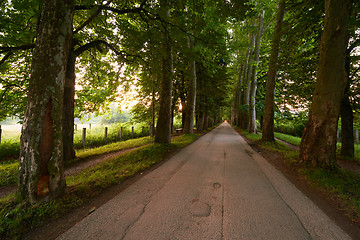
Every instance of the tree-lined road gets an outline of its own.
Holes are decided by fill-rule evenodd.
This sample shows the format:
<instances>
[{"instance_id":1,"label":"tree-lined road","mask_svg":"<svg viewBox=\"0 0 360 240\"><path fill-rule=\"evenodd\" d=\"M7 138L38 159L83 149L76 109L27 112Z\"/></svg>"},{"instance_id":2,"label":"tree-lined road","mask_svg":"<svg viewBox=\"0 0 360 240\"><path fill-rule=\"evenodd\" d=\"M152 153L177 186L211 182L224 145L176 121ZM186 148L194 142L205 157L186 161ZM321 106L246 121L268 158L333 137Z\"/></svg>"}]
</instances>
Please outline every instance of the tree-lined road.
<instances>
[{"instance_id":1,"label":"tree-lined road","mask_svg":"<svg viewBox=\"0 0 360 240\"><path fill-rule=\"evenodd\" d=\"M352 239L332 221L310 200L305 196L247 144L237 132L227 122L223 124L181 151L161 166L145 176L59 237L58 239L211 239L343 239Z\"/></svg>"}]
</instances>

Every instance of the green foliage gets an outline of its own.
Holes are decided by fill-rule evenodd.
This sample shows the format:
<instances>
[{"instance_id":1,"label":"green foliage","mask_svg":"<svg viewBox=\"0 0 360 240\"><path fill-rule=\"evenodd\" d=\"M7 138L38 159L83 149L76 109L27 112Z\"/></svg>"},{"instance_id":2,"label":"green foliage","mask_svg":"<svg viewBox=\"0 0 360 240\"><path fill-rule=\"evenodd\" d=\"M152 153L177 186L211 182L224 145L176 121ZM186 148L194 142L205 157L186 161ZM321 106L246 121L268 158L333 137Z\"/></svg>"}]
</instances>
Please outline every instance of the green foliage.
<instances>
[{"instance_id":1,"label":"green foliage","mask_svg":"<svg viewBox=\"0 0 360 240\"><path fill-rule=\"evenodd\" d=\"M295 114L293 114L288 111L284 111L283 113L278 113L275 119L275 131L287 134L298 137L302 137L302 134L307 122L307 112L299 112Z\"/></svg>"},{"instance_id":2,"label":"green foliage","mask_svg":"<svg viewBox=\"0 0 360 240\"><path fill-rule=\"evenodd\" d=\"M17 179L18 163L19 162L14 162L10 161L12 162L1 162L0 165L0 187L1 187L16 183Z\"/></svg>"},{"instance_id":3,"label":"green foliage","mask_svg":"<svg viewBox=\"0 0 360 240\"><path fill-rule=\"evenodd\" d=\"M20 144L19 139L16 141L12 140L6 141L2 141L0 145L0 162L16 158L18 158L20 150Z\"/></svg>"}]
</instances>

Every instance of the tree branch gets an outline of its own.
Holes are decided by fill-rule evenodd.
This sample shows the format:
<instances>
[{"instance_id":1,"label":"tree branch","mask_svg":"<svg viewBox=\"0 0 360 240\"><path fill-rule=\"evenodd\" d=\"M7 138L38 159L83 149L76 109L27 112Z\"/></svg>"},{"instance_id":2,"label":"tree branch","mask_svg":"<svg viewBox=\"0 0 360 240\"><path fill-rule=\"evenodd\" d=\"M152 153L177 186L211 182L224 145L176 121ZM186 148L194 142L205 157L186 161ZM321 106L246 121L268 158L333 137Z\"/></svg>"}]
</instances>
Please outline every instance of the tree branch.
<instances>
[{"instance_id":1,"label":"tree branch","mask_svg":"<svg viewBox=\"0 0 360 240\"><path fill-rule=\"evenodd\" d=\"M119 9L111 7L108 5L114 0L109 0L106 4L102 5L83 5L75 6L75 10L86 10L98 7L97 11L88 19L75 30L74 33L75 34L79 32L81 30L96 17L99 15L102 10L106 10L114 12L118 14L137 13L142 11L145 4L146 4L147 0L143 0L139 7L135 8L125 9Z\"/></svg>"},{"instance_id":2,"label":"tree branch","mask_svg":"<svg viewBox=\"0 0 360 240\"><path fill-rule=\"evenodd\" d=\"M109 0L108 2L103 5L98 7L97 11L90 16L90 18L89 18L84 22L75 30L73 34L75 34L79 32L81 30L89 23L95 18L96 18L101 11L103 6L107 6L114 0Z\"/></svg>"},{"instance_id":3,"label":"tree branch","mask_svg":"<svg viewBox=\"0 0 360 240\"><path fill-rule=\"evenodd\" d=\"M24 45L16 47L6 47L0 46L0 54L2 53L14 51L21 50L26 50L31 49L35 47L35 44L26 44L28 45Z\"/></svg>"},{"instance_id":4,"label":"tree branch","mask_svg":"<svg viewBox=\"0 0 360 240\"><path fill-rule=\"evenodd\" d=\"M0 64L1 65L14 53L10 52L8 53L1 59Z\"/></svg>"},{"instance_id":5,"label":"tree branch","mask_svg":"<svg viewBox=\"0 0 360 240\"><path fill-rule=\"evenodd\" d=\"M3 100L4 98L5 100L5 93L12 87L18 87L22 89L19 85L15 84L8 84L10 85L6 85L5 88L5 89L2 94L0 98L0 104Z\"/></svg>"},{"instance_id":6,"label":"tree branch","mask_svg":"<svg viewBox=\"0 0 360 240\"><path fill-rule=\"evenodd\" d=\"M360 39L358 39L352 43L347 50L347 53L350 54L354 48L356 48L359 44L360 46Z\"/></svg>"}]
</instances>

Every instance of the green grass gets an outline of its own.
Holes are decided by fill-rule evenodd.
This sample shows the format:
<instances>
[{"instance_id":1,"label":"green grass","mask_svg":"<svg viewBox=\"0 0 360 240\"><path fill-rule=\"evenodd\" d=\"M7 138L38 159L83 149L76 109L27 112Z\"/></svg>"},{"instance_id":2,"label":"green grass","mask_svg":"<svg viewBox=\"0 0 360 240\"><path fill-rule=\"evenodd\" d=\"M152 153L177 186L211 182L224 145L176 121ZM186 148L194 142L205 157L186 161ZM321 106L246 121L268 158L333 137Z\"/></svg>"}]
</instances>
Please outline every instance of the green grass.
<instances>
[{"instance_id":1,"label":"green grass","mask_svg":"<svg viewBox=\"0 0 360 240\"><path fill-rule=\"evenodd\" d=\"M20 144L19 140L2 140L2 141L0 145L0 162L7 161L11 160L19 157L20 149Z\"/></svg>"},{"instance_id":2,"label":"green grass","mask_svg":"<svg viewBox=\"0 0 360 240\"><path fill-rule=\"evenodd\" d=\"M132 139L124 141L117 142L109 144L95 148L89 149L81 149L76 151L76 156L77 156L72 163L75 162L83 160L87 158L96 156L108 153L122 150L136 147L148 144L153 142L153 139L150 137L141 137L143 138Z\"/></svg>"},{"instance_id":3,"label":"green grass","mask_svg":"<svg viewBox=\"0 0 360 240\"><path fill-rule=\"evenodd\" d=\"M0 187L6 186L11 184L15 184L17 180L18 163L16 162L1 162L0 165Z\"/></svg>"},{"instance_id":4,"label":"green grass","mask_svg":"<svg viewBox=\"0 0 360 240\"><path fill-rule=\"evenodd\" d=\"M122 141L132 139L140 138L149 135L149 128L144 128L140 125L135 125L134 130L134 137L132 137L131 128L130 124L113 124L107 126L108 128L107 142L105 144L104 137L104 126L93 127L92 129L87 129L86 136L86 148L92 148L97 147L105 145L109 143L114 143L120 140L119 132L120 134L120 127L123 126L123 130ZM14 129L10 131L4 131L2 138L2 141L0 145L0 162L5 161L11 161L15 162L19 158L20 148L20 133L18 129L16 134ZM82 149L82 129L78 129L80 130L75 131L74 140L74 149Z\"/></svg>"},{"instance_id":5,"label":"green grass","mask_svg":"<svg viewBox=\"0 0 360 240\"><path fill-rule=\"evenodd\" d=\"M67 183L67 191L65 196L59 199L48 202L42 202L31 205L31 204L16 202L15 198L9 198L9 196L0 200L0 239L19 239L25 233L31 229L41 225L52 218L56 218L73 209L82 205L89 198L100 194L105 189L115 184L118 184L157 163L163 160L168 153L173 152L195 141L198 135L192 134L190 135L183 135L173 139L172 144L156 144L152 143L111 159L108 161L87 169L82 170L81 172L66 179Z\"/></svg>"},{"instance_id":6,"label":"green grass","mask_svg":"<svg viewBox=\"0 0 360 240\"><path fill-rule=\"evenodd\" d=\"M301 138L281 133L279 133L275 132L274 135L277 138L291 144L296 146L300 146Z\"/></svg>"},{"instance_id":7,"label":"green grass","mask_svg":"<svg viewBox=\"0 0 360 240\"><path fill-rule=\"evenodd\" d=\"M309 183L315 187L319 188L328 193L336 197L341 203L343 209L347 211L348 216L354 221L359 222L360 220L360 176L354 173L340 169L338 169L331 171L323 169L311 168L301 168L300 173L306 178Z\"/></svg>"},{"instance_id":8,"label":"green grass","mask_svg":"<svg viewBox=\"0 0 360 240\"><path fill-rule=\"evenodd\" d=\"M90 149L85 149L77 150L76 153L77 158L70 162L65 165L69 166L76 162L83 161L91 157L94 157L103 154L122 150L136 147L148 144L154 141L149 137L142 137L144 138L132 139L115 143L113 143L96 148ZM17 182L17 178L18 164L17 160L12 160L14 161L0 162L0 187L6 186L11 184L15 184Z\"/></svg>"}]
</instances>

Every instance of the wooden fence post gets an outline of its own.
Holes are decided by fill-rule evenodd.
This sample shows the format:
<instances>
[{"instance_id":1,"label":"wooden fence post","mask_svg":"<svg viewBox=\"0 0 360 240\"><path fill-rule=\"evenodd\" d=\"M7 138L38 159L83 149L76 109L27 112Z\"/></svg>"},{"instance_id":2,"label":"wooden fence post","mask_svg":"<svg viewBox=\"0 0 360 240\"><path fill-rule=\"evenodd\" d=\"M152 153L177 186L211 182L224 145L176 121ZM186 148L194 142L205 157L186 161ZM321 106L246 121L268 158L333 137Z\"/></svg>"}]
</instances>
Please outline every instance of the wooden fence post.
<instances>
[{"instance_id":1,"label":"wooden fence post","mask_svg":"<svg viewBox=\"0 0 360 240\"><path fill-rule=\"evenodd\" d=\"M89 128L91 131L91 123L89 123Z\"/></svg>"},{"instance_id":2,"label":"wooden fence post","mask_svg":"<svg viewBox=\"0 0 360 240\"><path fill-rule=\"evenodd\" d=\"M123 131L123 127L121 127L120 130L120 142L122 139Z\"/></svg>"},{"instance_id":3,"label":"wooden fence post","mask_svg":"<svg viewBox=\"0 0 360 240\"><path fill-rule=\"evenodd\" d=\"M107 143L107 137L108 131L108 127L105 127L104 140L105 143Z\"/></svg>"},{"instance_id":4,"label":"wooden fence post","mask_svg":"<svg viewBox=\"0 0 360 240\"><path fill-rule=\"evenodd\" d=\"M359 129L355 129L355 140L358 145L359 142Z\"/></svg>"},{"instance_id":5,"label":"wooden fence post","mask_svg":"<svg viewBox=\"0 0 360 240\"><path fill-rule=\"evenodd\" d=\"M82 142L83 148L85 148L86 138L86 128L83 128L82 137Z\"/></svg>"},{"instance_id":6,"label":"wooden fence post","mask_svg":"<svg viewBox=\"0 0 360 240\"><path fill-rule=\"evenodd\" d=\"M134 138L134 126L132 126L132 138Z\"/></svg>"},{"instance_id":7,"label":"wooden fence post","mask_svg":"<svg viewBox=\"0 0 360 240\"><path fill-rule=\"evenodd\" d=\"M77 124L75 124L75 131L77 131Z\"/></svg>"}]
</instances>

